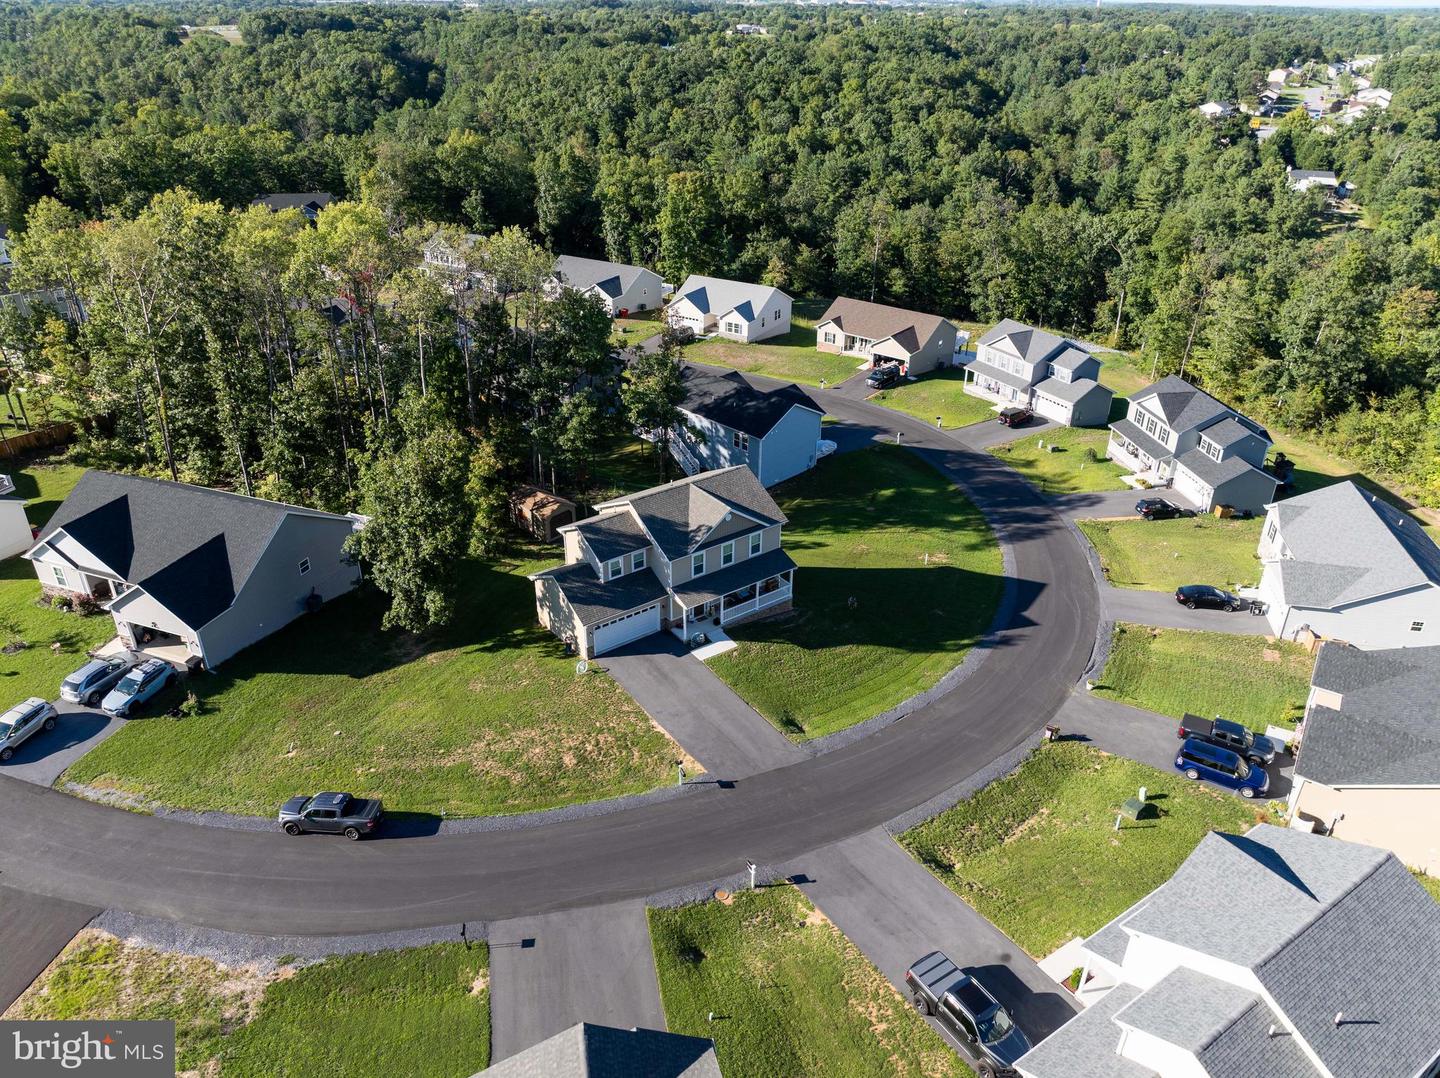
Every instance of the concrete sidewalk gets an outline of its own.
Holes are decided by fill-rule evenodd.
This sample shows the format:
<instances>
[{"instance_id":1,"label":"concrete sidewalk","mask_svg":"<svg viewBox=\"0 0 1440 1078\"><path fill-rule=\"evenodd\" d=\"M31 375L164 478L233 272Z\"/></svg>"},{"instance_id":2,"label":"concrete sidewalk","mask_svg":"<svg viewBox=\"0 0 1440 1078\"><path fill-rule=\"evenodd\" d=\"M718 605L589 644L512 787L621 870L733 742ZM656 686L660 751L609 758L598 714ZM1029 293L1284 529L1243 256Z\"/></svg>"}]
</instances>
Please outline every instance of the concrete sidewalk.
<instances>
[{"instance_id":1,"label":"concrete sidewalk","mask_svg":"<svg viewBox=\"0 0 1440 1078\"><path fill-rule=\"evenodd\" d=\"M0 885L0 957L0 1013L4 1012L32 983L73 937L102 911L89 906L21 891Z\"/></svg>"},{"instance_id":2,"label":"concrete sidewalk","mask_svg":"<svg viewBox=\"0 0 1440 1078\"><path fill-rule=\"evenodd\" d=\"M492 1062L499 1062L581 1021L628 1029L635 1027L663 1030L667 1029L656 976L644 901L631 901L514 919L491 924L489 932L491 987Z\"/></svg>"},{"instance_id":3,"label":"concrete sidewalk","mask_svg":"<svg viewBox=\"0 0 1440 1078\"><path fill-rule=\"evenodd\" d=\"M941 950L960 966L969 968L1008 1007L1033 1044L1068 1020L1078 1009L1066 993L1021 949L910 856L883 829L876 829L806 855L787 866L791 875L802 877L802 890L908 1000L903 974L912 962L931 951ZM953 1047L959 1044L931 1019Z\"/></svg>"}]
</instances>

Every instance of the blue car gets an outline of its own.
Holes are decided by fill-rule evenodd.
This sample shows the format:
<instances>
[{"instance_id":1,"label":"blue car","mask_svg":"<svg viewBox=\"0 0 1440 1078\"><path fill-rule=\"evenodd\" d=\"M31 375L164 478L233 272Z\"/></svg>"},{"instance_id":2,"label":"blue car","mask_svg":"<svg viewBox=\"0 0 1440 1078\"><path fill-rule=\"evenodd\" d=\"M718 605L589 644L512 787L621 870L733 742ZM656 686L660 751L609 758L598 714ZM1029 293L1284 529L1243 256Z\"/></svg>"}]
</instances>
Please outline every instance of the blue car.
<instances>
[{"instance_id":1,"label":"blue car","mask_svg":"<svg viewBox=\"0 0 1440 1078\"><path fill-rule=\"evenodd\" d=\"M1252 798L1266 794L1269 784L1269 775L1263 767L1248 762L1231 750L1192 737L1185 740L1176 757L1174 767L1191 780L1205 779L1227 788L1237 790L1243 797Z\"/></svg>"},{"instance_id":2,"label":"blue car","mask_svg":"<svg viewBox=\"0 0 1440 1078\"><path fill-rule=\"evenodd\" d=\"M108 714L120 717L129 717L137 707L154 697L175 678L175 670L169 663L158 659L150 659L131 669L104 698L101 704L102 710Z\"/></svg>"}]
</instances>

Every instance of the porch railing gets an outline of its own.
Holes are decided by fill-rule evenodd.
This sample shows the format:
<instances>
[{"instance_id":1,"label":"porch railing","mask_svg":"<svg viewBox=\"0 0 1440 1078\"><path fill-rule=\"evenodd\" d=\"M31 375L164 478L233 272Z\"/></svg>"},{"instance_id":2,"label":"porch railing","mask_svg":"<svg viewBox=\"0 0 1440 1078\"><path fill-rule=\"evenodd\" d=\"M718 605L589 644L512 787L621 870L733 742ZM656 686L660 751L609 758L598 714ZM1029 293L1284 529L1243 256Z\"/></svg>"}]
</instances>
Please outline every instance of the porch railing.
<instances>
[{"instance_id":1,"label":"porch railing","mask_svg":"<svg viewBox=\"0 0 1440 1078\"><path fill-rule=\"evenodd\" d=\"M722 605L722 625L734 619L778 604L791 596L792 586L787 584L765 593L757 594L748 599L732 604L727 598Z\"/></svg>"},{"instance_id":2,"label":"porch railing","mask_svg":"<svg viewBox=\"0 0 1440 1078\"><path fill-rule=\"evenodd\" d=\"M672 432L669 441L671 453L687 476L696 474L706 469L693 453L680 434Z\"/></svg>"}]
</instances>

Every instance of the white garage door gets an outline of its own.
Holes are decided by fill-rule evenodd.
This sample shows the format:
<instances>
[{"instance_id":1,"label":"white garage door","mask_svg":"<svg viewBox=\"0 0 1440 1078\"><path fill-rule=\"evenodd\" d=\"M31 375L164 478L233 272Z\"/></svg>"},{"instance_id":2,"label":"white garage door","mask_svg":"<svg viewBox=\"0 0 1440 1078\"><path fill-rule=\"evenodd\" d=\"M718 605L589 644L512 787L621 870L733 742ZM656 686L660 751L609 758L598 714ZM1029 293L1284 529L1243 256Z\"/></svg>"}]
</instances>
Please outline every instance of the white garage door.
<instances>
[{"instance_id":1,"label":"white garage door","mask_svg":"<svg viewBox=\"0 0 1440 1078\"><path fill-rule=\"evenodd\" d=\"M1034 411L1043 417L1067 425L1070 421L1072 408L1069 403L1037 393L1035 397Z\"/></svg>"},{"instance_id":2,"label":"white garage door","mask_svg":"<svg viewBox=\"0 0 1440 1078\"><path fill-rule=\"evenodd\" d=\"M610 621L591 627L590 634L591 645L590 652L592 656L597 656L639 638L658 631L660 627L660 607L657 603Z\"/></svg>"},{"instance_id":3,"label":"white garage door","mask_svg":"<svg viewBox=\"0 0 1440 1078\"><path fill-rule=\"evenodd\" d=\"M1174 488L1177 492L1191 500L1195 505L1204 510L1209 508L1213 491L1187 469L1178 468L1174 478Z\"/></svg>"}]
</instances>

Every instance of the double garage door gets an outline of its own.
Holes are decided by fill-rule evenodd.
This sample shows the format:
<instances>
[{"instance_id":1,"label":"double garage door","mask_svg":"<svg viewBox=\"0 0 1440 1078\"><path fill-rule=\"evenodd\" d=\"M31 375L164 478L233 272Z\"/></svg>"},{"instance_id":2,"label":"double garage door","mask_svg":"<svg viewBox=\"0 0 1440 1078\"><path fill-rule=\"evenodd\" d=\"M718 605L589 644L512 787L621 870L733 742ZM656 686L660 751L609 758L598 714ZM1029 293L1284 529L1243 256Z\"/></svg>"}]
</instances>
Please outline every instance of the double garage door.
<instances>
[{"instance_id":1,"label":"double garage door","mask_svg":"<svg viewBox=\"0 0 1440 1078\"><path fill-rule=\"evenodd\" d=\"M1069 403L1036 392L1034 399L1033 411L1043 417L1065 425L1070 425L1073 406Z\"/></svg>"},{"instance_id":2,"label":"double garage door","mask_svg":"<svg viewBox=\"0 0 1440 1078\"><path fill-rule=\"evenodd\" d=\"M615 619L590 627L590 656L597 656L640 638L659 631L661 620L661 607L658 602Z\"/></svg>"}]
</instances>

